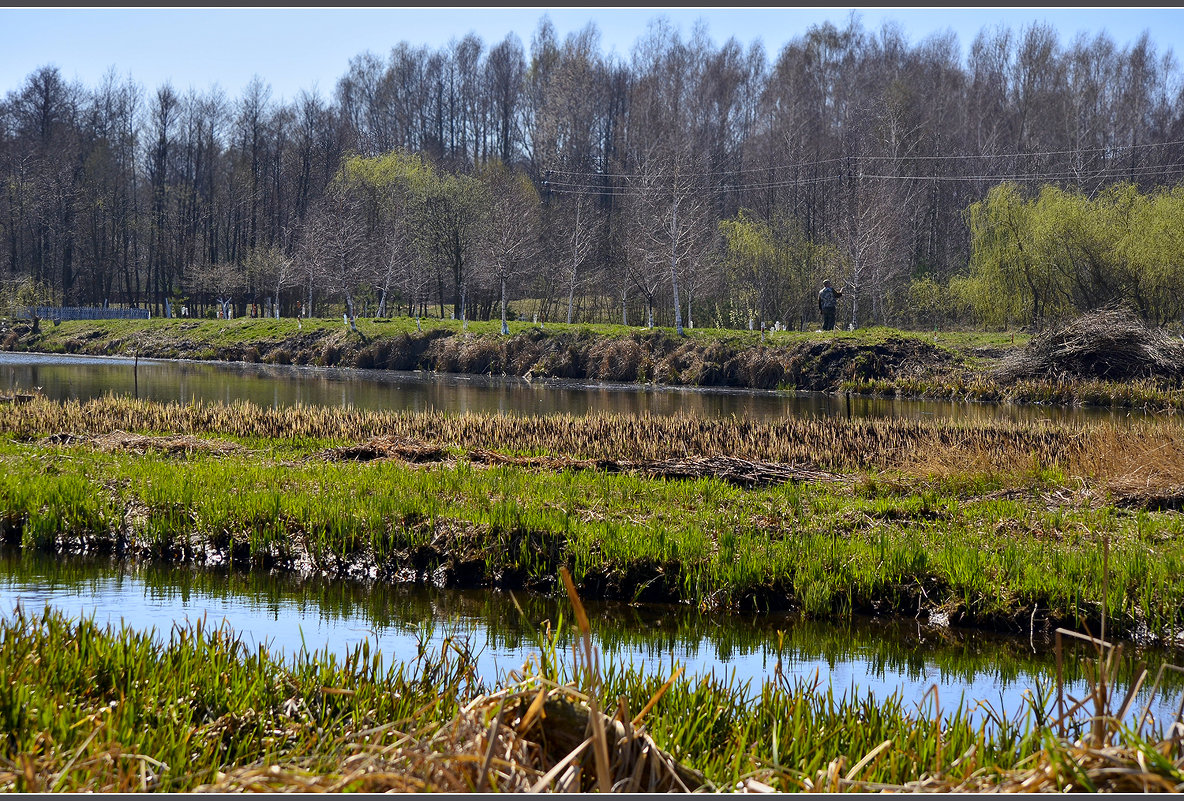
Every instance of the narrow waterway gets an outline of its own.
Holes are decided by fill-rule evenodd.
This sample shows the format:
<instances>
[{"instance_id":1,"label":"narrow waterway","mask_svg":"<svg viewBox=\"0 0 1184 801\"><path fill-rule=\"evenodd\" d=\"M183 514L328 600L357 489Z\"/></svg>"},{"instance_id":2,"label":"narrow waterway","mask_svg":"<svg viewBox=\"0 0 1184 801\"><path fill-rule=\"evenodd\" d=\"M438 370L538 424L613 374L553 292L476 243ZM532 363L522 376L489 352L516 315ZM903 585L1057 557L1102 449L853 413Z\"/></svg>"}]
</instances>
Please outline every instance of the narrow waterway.
<instances>
[{"instance_id":1,"label":"narrow waterway","mask_svg":"<svg viewBox=\"0 0 1184 801\"><path fill-rule=\"evenodd\" d=\"M413 661L423 648L438 654L448 638L472 651L479 676L491 687L538 651L541 627L574 619L567 600L481 590L463 591L419 586L377 585L251 572L196 570L188 568L7 552L0 554L0 614L11 615L17 606L32 614L49 606L73 616L93 618L97 623L154 631L166 638L173 627L205 618L207 624L226 625L250 645L267 644L272 653L331 652L342 655L366 640L389 661ZM872 694L880 699L896 694L920 707L935 684L943 710L959 704L1015 719L1029 709L1026 698L1043 686L1046 698L1055 697L1056 666L1054 640L1040 634L1019 637L922 625L916 621L851 620L840 624L802 620L790 615L706 615L678 606L589 603L588 609L603 664L634 665L665 676L681 665L689 676L726 678L756 688L779 671L790 681L819 681L840 696ZM1173 719L1183 688L1178 675L1169 672L1166 689L1152 699L1146 686L1131 713L1132 720L1148 706L1157 722ZM1094 653L1069 641L1064 659L1067 693L1083 698L1082 660ZM1124 663L1128 673L1135 661L1146 661L1153 675L1172 653L1127 644Z\"/></svg>"},{"instance_id":2,"label":"narrow waterway","mask_svg":"<svg viewBox=\"0 0 1184 801\"><path fill-rule=\"evenodd\" d=\"M359 409L499 413L528 415L616 413L665 415L683 413L712 418L741 417L763 420L797 415L814 416L987 419L1012 420L1122 421L1147 419L1144 413L1095 408L1069 408L1033 405L966 403L841 396L818 393L688 388L556 380L527 380L515 377L178 361L0 352L0 390L23 392L38 391L55 400L85 400L109 394L163 401L251 402L266 407L301 405L348 407Z\"/></svg>"}]
</instances>

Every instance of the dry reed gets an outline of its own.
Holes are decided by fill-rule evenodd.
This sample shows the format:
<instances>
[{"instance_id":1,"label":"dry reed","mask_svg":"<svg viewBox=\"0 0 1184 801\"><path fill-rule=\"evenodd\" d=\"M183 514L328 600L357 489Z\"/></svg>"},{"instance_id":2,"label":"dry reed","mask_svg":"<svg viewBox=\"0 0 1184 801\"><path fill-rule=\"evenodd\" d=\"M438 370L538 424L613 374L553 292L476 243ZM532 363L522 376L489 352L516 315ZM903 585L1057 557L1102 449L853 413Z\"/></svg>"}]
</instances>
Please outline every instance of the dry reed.
<instances>
[{"instance_id":1,"label":"dry reed","mask_svg":"<svg viewBox=\"0 0 1184 801\"><path fill-rule=\"evenodd\" d=\"M76 437L133 436L127 432L174 436L235 437L299 442L338 441L337 458L369 459L390 453L411 461L440 458L445 450L474 454L504 450L503 456L546 455L558 465L600 463L605 467L668 464L667 474L707 475L706 463L713 460L715 472L728 473L721 459L743 460L766 469L836 473L898 469L915 476L959 476L1052 468L1119 493L1174 495L1184 483L1184 428L1174 419L1136 425L943 421L894 419L860 420L791 418L760 422L742 419L704 419L686 415L521 416L438 412L380 412L317 407L266 408L248 404L178 404L108 398L84 402L34 399L0 414L0 432L20 438L40 438L51 432L66 432Z\"/></svg>"}]
</instances>

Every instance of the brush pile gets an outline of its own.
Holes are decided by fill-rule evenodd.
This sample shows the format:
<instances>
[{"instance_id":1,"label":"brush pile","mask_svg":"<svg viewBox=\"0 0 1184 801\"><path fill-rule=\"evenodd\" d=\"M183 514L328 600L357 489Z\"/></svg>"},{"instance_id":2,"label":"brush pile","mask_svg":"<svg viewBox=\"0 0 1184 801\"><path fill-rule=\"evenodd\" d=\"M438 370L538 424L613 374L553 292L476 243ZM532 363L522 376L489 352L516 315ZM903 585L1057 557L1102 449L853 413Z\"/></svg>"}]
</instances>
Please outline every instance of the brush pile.
<instances>
[{"instance_id":1,"label":"brush pile","mask_svg":"<svg viewBox=\"0 0 1184 801\"><path fill-rule=\"evenodd\" d=\"M212 439L205 439L192 435L179 434L154 436L117 431L92 436L63 432L50 435L41 440L42 445L74 446L85 445L105 453L130 452L143 455L149 452L159 452L168 455L187 455L197 453L220 455L240 451L241 447L234 442Z\"/></svg>"},{"instance_id":2,"label":"brush pile","mask_svg":"<svg viewBox=\"0 0 1184 801\"><path fill-rule=\"evenodd\" d=\"M394 458L413 463L438 462L447 458L447 452L443 447L410 438L386 436L376 436L365 442L331 449L323 454L323 458L332 461L357 461L366 462L379 459Z\"/></svg>"},{"instance_id":3,"label":"brush pile","mask_svg":"<svg viewBox=\"0 0 1184 801\"><path fill-rule=\"evenodd\" d=\"M1060 381L1076 379L1127 381L1142 379L1179 379L1184 376L1184 343L1160 329L1151 327L1130 311L1122 308L1107 308L1091 312L1033 338L1023 350L1006 358L995 372L995 378L1003 382L1032 378Z\"/></svg>"},{"instance_id":4,"label":"brush pile","mask_svg":"<svg viewBox=\"0 0 1184 801\"><path fill-rule=\"evenodd\" d=\"M666 459L583 459L560 456L514 456L483 448L470 448L465 455L471 463L492 466L506 465L546 471L581 470L597 470L614 473L631 473L653 478L696 480L706 478L715 478L743 487L769 486L793 482L847 482L849 477L803 465L758 461L723 455ZM382 459L396 459L415 464L442 462L449 459L449 451L442 446L414 439L380 435L361 443L326 450L317 457L330 461L370 461Z\"/></svg>"}]
</instances>

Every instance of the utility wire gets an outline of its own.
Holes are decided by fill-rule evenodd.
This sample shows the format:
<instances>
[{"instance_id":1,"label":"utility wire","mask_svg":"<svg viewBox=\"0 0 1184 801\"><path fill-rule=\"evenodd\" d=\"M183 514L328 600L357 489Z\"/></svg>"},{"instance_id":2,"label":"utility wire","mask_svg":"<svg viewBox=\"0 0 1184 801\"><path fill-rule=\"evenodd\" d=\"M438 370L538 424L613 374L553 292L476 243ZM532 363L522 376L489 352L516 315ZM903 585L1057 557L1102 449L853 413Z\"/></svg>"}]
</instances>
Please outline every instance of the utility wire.
<instances>
[{"instance_id":1,"label":"utility wire","mask_svg":"<svg viewBox=\"0 0 1184 801\"><path fill-rule=\"evenodd\" d=\"M789 164L695 173L679 171L680 176L690 178L715 177L721 175L740 175L752 173L765 173L778 170L796 170L847 163L855 159L861 162L893 161L930 162L976 160L991 160L996 161L1020 159L1031 159L1054 156L1094 154L1098 153L1113 154L1120 158L1133 152L1153 148L1163 148L1184 145L1184 139L1165 142L1052 151L1035 151L1023 153L989 154L961 154L899 157L876 155L853 157L836 157L814 161ZM610 178L628 179L634 176L626 173L590 172L556 168L545 171L556 176L570 176L577 179Z\"/></svg>"},{"instance_id":2,"label":"utility wire","mask_svg":"<svg viewBox=\"0 0 1184 801\"><path fill-rule=\"evenodd\" d=\"M1104 179L1141 178L1156 176L1171 177L1184 173L1184 163L1177 162L1170 165L1133 167L1118 166L1079 170L1073 169L1061 171L964 175L902 175L857 173L857 179L964 183L986 181L1014 181L1018 182L1071 180L1080 181ZM543 184L545 190L559 194L594 195L605 197L620 197L634 195L642 190L629 186L605 186L601 184L546 180ZM742 184L726 184L710 187L715 191L760 191L849 180L845 174Z\"/></svg>"}]
</instances>

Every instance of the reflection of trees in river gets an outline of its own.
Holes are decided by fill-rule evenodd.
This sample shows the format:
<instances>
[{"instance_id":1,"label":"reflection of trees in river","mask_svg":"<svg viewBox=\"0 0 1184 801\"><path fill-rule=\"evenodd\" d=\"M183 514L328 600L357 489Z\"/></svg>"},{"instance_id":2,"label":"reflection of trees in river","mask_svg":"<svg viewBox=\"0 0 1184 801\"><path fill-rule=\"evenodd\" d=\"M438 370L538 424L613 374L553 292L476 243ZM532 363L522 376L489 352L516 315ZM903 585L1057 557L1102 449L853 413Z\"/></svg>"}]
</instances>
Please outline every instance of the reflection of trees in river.
<instances>
[{"instance_id":1,"label":"reflection of trees in river","mask_svg":"<svg viewBox=\"0 0 1184 801\"><path fill-rule=\"evenodd\" d=\"M764 656L771 666L778 657L778 631L783 632L781 659L785 667L823 661L831 667L854 662L865 664L871 676L899 675L916 682L939 672L945 682L955 683L990 677L1001 685L1055 677L1053 646L1048 639L929 627L910 620L854 620L835 623L777 615L704 615L688 607L597 602L587 604L598 643L605 653L666 661L671 654L726 663L745 656ZM130 565L106 559L11 554L0 558L0 570L17 583L35 578L41 586L67 588L80 595L96 595L139 582L149 601L183 607L203 598L230 600L245 608L290 617L311 617L332 625L360 625L380 635L388 632L414 636L431 628L476 636L503 651L534 650L543 621L571 623L572 615L567 599L515 592L520 611L508 593L491 590L450 590L430 587L380 585L277 573L203 570L163 565ZM1124 657L1124 680L1138 661L1147 661L1153 674L1162 661L1180 661L1176 653L1130 646ZM1065 681L1076 682L1083 678L1080 657L1094 654L1073 644L1065 661ZM1180 675L1168 671L1164 687L1178 691L1184 684Z\"/></svg>"},{"instance_id":2,"label":"reflection of trees in river","mask_svg":"<svg viewBox=\"0 0 1184 801\"><path fill-rule=\"evenodd\" d=\"M51 399L88 399L106 394L125 395L160 401L248 401L266 407L302 405L349 406L362 409L471 411L475 412L533 414L588 414L597 412L670 414L679 412L712 418L733 416L766 419L791 415L846 416L848 408L844 397L820 394L684 388L661 388L562 381L531 381L510 377L408 373L374 370L142 360L134 377L132 360L6 353L0 355L0 385L10 389L40 387ZM995 419L1017 421L1050 418L1072 421L1141 419L1141 415L1104 409L1015 406L860 397L851 399L851 414L858 417L955 418L962 420Z\"/></svg>"}]
</instances>

